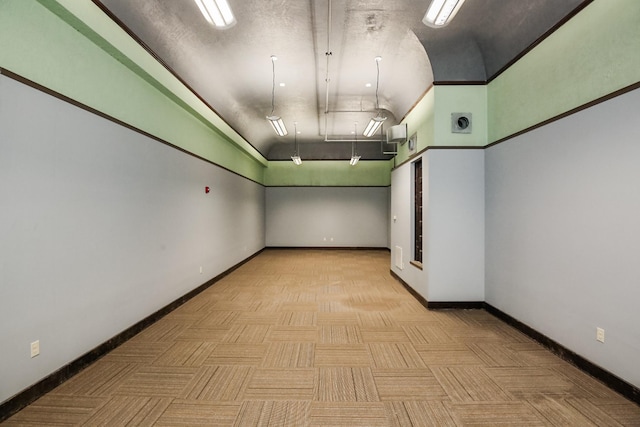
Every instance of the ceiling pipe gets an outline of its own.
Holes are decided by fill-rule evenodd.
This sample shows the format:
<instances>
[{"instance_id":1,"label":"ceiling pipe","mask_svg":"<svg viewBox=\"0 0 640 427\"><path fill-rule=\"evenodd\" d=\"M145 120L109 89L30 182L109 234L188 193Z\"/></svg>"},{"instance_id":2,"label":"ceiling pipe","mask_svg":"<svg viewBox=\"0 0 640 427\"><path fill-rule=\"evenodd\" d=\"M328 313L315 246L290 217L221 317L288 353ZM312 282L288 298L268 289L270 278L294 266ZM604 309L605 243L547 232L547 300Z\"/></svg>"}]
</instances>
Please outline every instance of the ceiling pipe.
<instances>
[{"instance_id":1,"label":"ceiling pipe","mask_svg":"<svg viewBox=\"0 0 640 427\"><path fill-rule=\"evenodd\" d=\"M331 39L332 25L332 0L328 0L328 6L327 29L327 49L325 53L326 59L326 64L325 87L326 88L325 95L325 109L324 113L325 117L325 142L329 141L328 140L328 125L329 103L329 82L330 84L329 71L330 57L332 53L330 46Z\"/></svg>"},{"instance_id":2,"label":"ceiling pipe","mask_svg":"<svg viewBox=\"0 0 640 427\"><path fill-rule=\"evenodd\" d=\"M328 130L328 117L329 113L342 113L365 112L372 112L363 110L353 111L344 110L340 111L331 111L329 108L329 96L330 74L329 75L330 57L332 56L331 45L332 23L332 0L328 0L327 39L327 49L325 53L326 61L325 88L325 108L324 112L325 118L324 122L325 128L324 142L356 142L358 139L329 139Z\"/></svg>"},{"instance_id":3,"label":"ceiling pipe","mask_svg":"<svg viewBox=\"0 0 640 427\"><path fill-rule=\"evenodd\" d=\"M357 142L357 139L330 139L328 133L328 115L331 113L346 113L373 112L371 111L360 110L348 111L350 110L332 111L329 108L329 98L330 72L329 74L330 59L332 55L331 46L332 22L332 0L328 0L328 7L327 11L328 15L327 22L327 46L325 54L326 60L325 89L325 105L324 114L325 118L324 122L325 128L324 142Z\"/></svg>"}]
</instances>

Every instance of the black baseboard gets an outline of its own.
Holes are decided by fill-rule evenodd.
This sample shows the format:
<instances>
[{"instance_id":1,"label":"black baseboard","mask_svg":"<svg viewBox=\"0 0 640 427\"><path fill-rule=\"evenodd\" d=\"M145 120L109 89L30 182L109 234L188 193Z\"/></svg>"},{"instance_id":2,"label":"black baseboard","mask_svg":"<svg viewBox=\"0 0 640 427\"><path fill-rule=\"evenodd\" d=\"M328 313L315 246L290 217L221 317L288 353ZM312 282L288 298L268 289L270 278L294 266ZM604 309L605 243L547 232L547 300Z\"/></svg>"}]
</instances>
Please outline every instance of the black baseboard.
<instances>
[{"instance_id":1,"label":"black baseboard","mask_svg":"<svg viewBox=\"0 0 640 427\"><path fill-rule=\"evenodd\" d=\"M484 302L480 301L462 301L456 302L438 301L436 302L427 302L427 308L435 310L456 309L484 309Z\"/></svg>"},{"instance_id":2,"label":"black baseboard","mask_svg":"<svg viewBox=\"0 0 640 427\"><path fill-rule=\"evenodd\" d=\"M394 272L390 269L390 274L404 286L412 296L428 309L483 309L533 339L564 360L572 364L603 383L607 386L640 406L640 389L602 368L562 345L486 302L429 302L405 282Z\"/></svg>"},{"instance_id":3,"label":"black baseboard","mask_svg":"<svg viewBox=\"0 0 640 427\"><path fill-rule=\"evenodd\" d=\"M412 296L426 308L430 308L429 307L427 300L410 286L393 271L391 269L390 272L391 276L395 278Z\"/></svg>"},{"instance_id":4,"label":"black baseboard","mask_svg":"<svg viewBox=\"0 0 640 427\"><path fill-rule=\"evenodd\" d=\"M103 356L142 331L183 304L208 288L241 266L261 253L265 249L262 249L217 276L213 278L145 318L93 349L44 378L35 384L20 392L0 405L0 423L78 373Z\"/></svg>"},{"instance_id":5,"label":"black baseboard","mask_svg":"<svg viewBox=\"0 0 640 427\"><path fill-rule=\"evenodd\" d=\"M454 309L483 309L485 303L481 301L472 301L450 302L430 302L417 292L395 273L394 271L390 270L391 276L404 286L407 291L427 309L435 310Z\"/></svg>"},{"instance_id":6,"label":"black baseboard","mask_svg":"<svg viewBox=\"0 0 640 427\"><path fill-rule=\"evenodd\" d=\"M275 250L377 250L390 251L390 249L386 247L355 247L343 246L345 247L337 246L268 246L264 249Z\"/></svg>"},{"instance_id":7,"label":"black baseboard","mask_svg":"<svg viewBox=\"0 0 640 427\"><path fill-rule=\"evenodd\" d=\"M613 390L619 393L640 406L640 389L593 363L576 353L548 337L493 306L485 302L484 305L485 310L506 323L522 332L536 341L564 360L572 364L593 377L597 379Z\"/></svg>"}]
</instances>

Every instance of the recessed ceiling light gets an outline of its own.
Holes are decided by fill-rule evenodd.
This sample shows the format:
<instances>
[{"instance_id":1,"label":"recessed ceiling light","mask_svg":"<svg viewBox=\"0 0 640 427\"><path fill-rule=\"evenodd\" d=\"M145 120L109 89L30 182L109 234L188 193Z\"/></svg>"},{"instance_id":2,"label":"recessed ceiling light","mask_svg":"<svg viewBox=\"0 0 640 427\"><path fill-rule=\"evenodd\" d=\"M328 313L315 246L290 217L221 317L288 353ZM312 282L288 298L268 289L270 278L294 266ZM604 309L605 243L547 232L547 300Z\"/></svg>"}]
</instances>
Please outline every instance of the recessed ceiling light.
<instances>
[{"instance_id":1,"label":"recessed ceiling light","mask_svg":"<svg viewBox=\"0 0 640 427\"><path fill-rule=\"evenodd\" d=\"M279 83L280 88L281 87L285 87L285 83L284 82L280 82L282 83Z\"/></svg>"},{"instance_id":2,"label":"recessed ceiling light","mask_svg":"<svg viewBox=\"0 0 640 427\"><path fill-rule=\"evenodd\" d=\"M370 83L366 83L365 86L366 87L368 88L372 86L372 84Z\"/></svg>"}]
</instances>

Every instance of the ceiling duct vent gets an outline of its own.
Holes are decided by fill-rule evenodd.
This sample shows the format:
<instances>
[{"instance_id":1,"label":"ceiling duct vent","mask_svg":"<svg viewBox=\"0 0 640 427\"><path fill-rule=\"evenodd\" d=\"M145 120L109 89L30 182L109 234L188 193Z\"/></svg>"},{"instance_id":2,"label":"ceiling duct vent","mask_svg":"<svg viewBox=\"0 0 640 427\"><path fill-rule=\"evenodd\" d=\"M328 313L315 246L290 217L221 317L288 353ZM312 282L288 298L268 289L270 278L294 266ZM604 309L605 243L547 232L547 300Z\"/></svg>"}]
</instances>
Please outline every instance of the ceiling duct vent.
<instances>
[{"instance_id":1,"label":"ceiling duct vent","mask_svg":"<svg viewBox=\"0 0 640 427\"><path fill-rule=\"evenodd\" d=\"M392 142L398 142L402 143L406 142L407 136L407 125L402 123L401 125L391 126L387 131L387 142L391 143Z\"/></svg>"},{"instance_id":2,"label":"ceiling duct vent","mask_svg":"<svg viewBox=\"0 0 640 427\"><path fill-rule=\"evenodd\" d=\"M451 113L451 133L457 133L468 134L472 133L472 113Z\"/></svg>"}]
</instances>

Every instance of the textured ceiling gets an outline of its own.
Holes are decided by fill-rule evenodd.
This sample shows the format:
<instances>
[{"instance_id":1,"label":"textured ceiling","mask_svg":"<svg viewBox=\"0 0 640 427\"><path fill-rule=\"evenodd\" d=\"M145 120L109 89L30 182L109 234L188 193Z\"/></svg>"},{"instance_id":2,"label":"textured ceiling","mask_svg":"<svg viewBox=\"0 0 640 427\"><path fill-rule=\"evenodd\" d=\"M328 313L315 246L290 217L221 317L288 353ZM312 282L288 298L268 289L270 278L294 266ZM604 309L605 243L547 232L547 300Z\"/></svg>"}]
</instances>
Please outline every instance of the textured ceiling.
<instances>
[{"instance_id":1,"label":"textured ceiling","mask_svg":"<svg viewBox=\"0 0 640 427\"><path fill-rule=\"evenodd\" d=\"M137 38L214 109L232 127L268 159L287 158L291 155L295 121L302 155L306 146L317 159L349 158L351 142L333 142L354 139L352 132L357 129L360 148L366 143L360 134L376 110L376 56L381 56L378 108L387 116L384 127L398 123L434 82L485 82L493 77L538 39L588 0L467 0L452 23L441 29L426 28L421 22L429 0L228 0L238 23L229 29L218 30L206 22L193 0L93 0ZM265 117L270 114L272 105L272 55L276 55L275 113L283 118L289 131L289 136L277 137ZM363 149L363 158L383 158L379 135L375 135L370 147Z\"/></svg>"}]
</instances>

